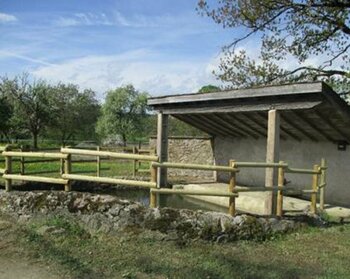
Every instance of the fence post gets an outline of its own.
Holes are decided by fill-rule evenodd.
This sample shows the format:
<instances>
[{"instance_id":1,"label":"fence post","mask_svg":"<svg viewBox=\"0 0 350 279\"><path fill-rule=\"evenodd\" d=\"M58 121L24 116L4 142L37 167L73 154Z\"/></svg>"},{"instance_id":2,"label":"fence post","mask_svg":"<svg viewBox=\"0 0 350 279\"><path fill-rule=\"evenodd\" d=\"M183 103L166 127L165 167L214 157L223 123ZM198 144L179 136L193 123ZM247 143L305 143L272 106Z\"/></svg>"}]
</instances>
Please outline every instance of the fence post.
<instances>
[{"instance_id":1,"label":"fence post","mask_svg":"<svg viewBox=\"0 0 350 279\"><path fill-rule=\"evenodd\" d=\"M137 172L136 165L137 162L135 158L133 161L133 177L136 177L136 170ZM136 154L136 148L134 145L132 150L133 152L133 154Z\"/></svg>"},{"instance_id":2,"label":"fence post","mask_svg":"<svg viewBox=\"0 0 350 279\"><path fill-rule=\"evenodd\" d=\"M71 154L68 154L66 160L65 158L64 170L64 174L70 174L71 172ZM64 187L64 190L68 192L69 191L71 191L71 182L68 178L67 182Z\"/></svg>"},{"instance_id":3,"label":"fence post","mask_svg":"<svg viewBox=\"0 0 350 279\"><path fill-rule=\"evenodd\" d=\"M24 157L20 157L20 174L23 175L25 174L25 159ZM25 151L22 149L24 149L22 145L20 148L21 152Z\"/></svg>"},{"instance_id":4,"label":"fence post","mask_svg":"<svg viewBox=\"0 0 350 279\"><path fill-rule=\"evenodd\" d=\"M101 160L99 154L96 158L97 162L97 177L100 177L101 164ZM100 151L100 146L97 146L97 151Z\"/></svg>"},{"instance_id":5,"label":"fence post","mask_svg":"<svg viewBox=\"0 0 350 279\"><path fill-rule=\"evenodd\" d=\"M10 156L5 156L5 174L11 174L12 172L12 157ZM10 179L5 179L5 190L8 192L12 190L12 180Z\"/></svg>"},{"instance_id":6,"label":"fence post","mask_svg":"<svg viewBox=\"0 0 350 279\"><path fill-rule=\"evenodd\" d=\"M283 190L281 189L280 188L277 192L277 202L276 215L280 217L284 216L283 215ZM283 165L278 168L278 187L282 187L284 186L285 172ZM281 161L278 163L282 164L285 162Z\"/></svg>"},{"instance_id":7,"label":"fence post","mask_svg":"<svg viewBox=\"0 0 350 279\"><path fill-rule=\"evenodd\" d=\"M233 193L236 186L236 172L230 172L230 178L228 190L231 193ZM229 215L233 216L236 214L235 203L235 197L229 197ZM230 167L234 168L235 166L235 160L230 160Z\"/></svg>"},{"instance_id":8,"label":"fence post","mask_svg":"<svg viewBox=\"0 0 350 279\"><path fill-rule=\"evenodd\" d=\"M64 173L64 168L65 170L64 164L65 166L64 161L65 163L64 159L60 159L60 174L63 175ZM61 146L61 149L65 147L63 146Z\"/></svg>"},{"instance_id":9,"label":"fence post","mask_svg":"<svg viewBox=\"0 0 350 279\"><path fill-rule=\"evenodd\" d=\"M156 208L157 204L157 194L153 192L150 189L150 207L152 208ZM157 167L152 166L152 161L151 163L151 182L157 183Z\"/></svg>"},{"instance_id":10,"label":"fence post","mask_svg":"<svg viewBox=\"0 0 350 279\"><path fill-rule=\"evenodd\" d=\"M320 210L324 210L325 196L326 178L326 161L323 157L321 160L321 171L320 180L320 184L322 187L320 189Z\"/></svg>"},{"instance_id":11,"label":"fence post","mask_svg":"<svg viewBox=\"0 0 350 279\"><path fill-rule=\"evenodd\" d=\"M318 174L313 174L312 179L312 188L313 192L311 194L311 213L316 214L317 210L317 199L318 181ZM319 171L319 167L318 165L314 165L313 170L315 171Z\"/></svg>"}]
</instances>

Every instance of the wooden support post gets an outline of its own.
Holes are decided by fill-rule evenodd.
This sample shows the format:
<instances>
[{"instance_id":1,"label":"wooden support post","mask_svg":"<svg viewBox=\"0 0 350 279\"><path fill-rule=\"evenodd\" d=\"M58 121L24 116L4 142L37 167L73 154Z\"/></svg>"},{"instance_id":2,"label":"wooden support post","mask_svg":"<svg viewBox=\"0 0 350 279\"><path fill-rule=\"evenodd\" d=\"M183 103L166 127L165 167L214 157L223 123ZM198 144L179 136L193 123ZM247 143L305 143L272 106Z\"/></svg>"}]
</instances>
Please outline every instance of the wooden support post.
<instances>
[{"instance_id":1,"label":"wooden support post","mask_svg":"<svg viewBox=\"0 0 350 279\"><path fill-rule=\"evenodd\" d=\"M138 150L137 148L138 154L141 154L140 151L142 149L142 145L140 140L138 144ZM138 164L138 170L141 169L141 162L139 159Z\"/></svg>"},{"instance_id":2,"label":"wooden support post","mask_svg":"<svg viewBox=\"0 0 350 279\"><path fill-rule=\"evenodd\" d=\"M277 204L276 215L280 217L284 216L283 215L283 190L278 190L277 195ZM284 185L284 178L285 180L284 172L284 167L279 167L278 170L278 187L283 187ZM282 164L285 162L281 161L279 162Z\"/></svg>"},{"instance_id":3,"label":"wooden support post","mask_svg":"<svg viewBox=\"0 0 350 279\"><path fill-rule=\"evenodd\" d=\"M63 175L64 174L65 166L65 160L64 159L60 159L60 174ZM65 147L63 146L61 146L61 149Z\"/></svg>"},{"instance_id":4,"label":"wooden support post","mask_svg":"<svg viewBox=\"0 0 350 279\"><path fill-rule=\"evenodd\" d=\"M280 143L280 118L278 110L270 110L268 113L268 125L267 138L266 161L268 163L275 163L279 161ZM276 187L278 179L276 168L266 168L265 186L272 187ZM277 196L275 191L271 191L269 195L268 200L266 206L266 214L274 215L276 213L277 203Z\"/></svg>"},{"instance_id":5,"label":"wooden support post","mask_svg":"<svg viewBox=\"0 0 350 279\"><path fill-rule=\"evenodd\" d=\"M71 156L69 153L67 157L65 160L64 169L64 173L65 175L69 175L71 172ZM67 181L67 182L64 187L64 190L68 192L69 191L71 191L71 182L68 178Z\"/></svg>"},{"instance_id":6,"label":"wooden support post","mask_svg":"<svg viewBox=\"0 0 350 279\"><path fill-rule=\"evenodd\" d=\"M12 172L12 157L10 156L5 156L5 174L11 174ZM5 179L5 190L8 192L12 190L12 180L10 179Z\"/></svg>"},{"instance_id":7,"label":"wooden support post","mask_svg":"<svg viewBox=\"0 0 350 279\"><path fill-rule=\"evenodd\" d=\"M136 177L137 168L136 163L137 165L137 161L135 158L133 161L133 177ZM134 145L132 149L133 154L136 154L136 148Z\"/></svg>"},{"instance_id":8,"label":"wooden support post","mask_svg":"<svg viewBox=\"0 0 350 279\"><path fill-rule=\"evenodd\" d=\"M236 185L236 172L231 172L230 175L229 187L228 191L231 193L233 193L235 189ZM229 197L229 210L228 215L229 213L232 217L233 216L236 214L235 203L235 197ZM235 168L235 162L234 160L230 160L230 167Z\"/></svg>"},{"instance_id":9,"label":"wooden support post","mask_svg":"<svg viewBox=\"0 0 350 279\"><path fill-rule=\"evenodd\" d=\"M325 195L326 179L326 160L323 158L322 157L321 164L321 169L320 184L322 187L320 189L320 210L324 210L325 199Z\"/></svg>"},{"instance_id":10,"label":"wooden support post","mask_svg":"<svg viewBox=\"0 0 350 279\"><path fill-rule=\"evenodd\" d=\"M168 159L168 115L166 115L161 112L159 114L158 112L157 133L157 154L159 157L159 162L166 162ZM158 168L157 180L157 184L161 187L166 187L167 185L167 169L165 168Z\"/></svg>"},{"instance_id":11,"label":"wooden support post","mask_svg":"<svg viewBox=\"0 0 350 279\"><path fill-rule=\"evenodd\" d=\"M97 162L96 160L97 166L96 166L97 168L97 177L100 177L101 166L101 162L100 157L98 154L96 157ZM100 151L100 146L97 146L97 151Z\"/></svg>"},{"instance_id":12,"label":"wooden support post","mask_svg":"<svg viewBox=\"0 0 350 279\"><path fill-rule=\"evenodd\" d=\"M317 199L318 181L318 174L313 174L312 177L312 190L313 192L311 194L311 209L310 207L311 213L316 214L317 212ZM313 170L315 171L319 171L319 167L318 165L314 165Z\"/></svg>"},{"instance_id":13,"label":"wooden support post","mask_svg":"<svg viewBox=\"0 0 350 279\"><path fill-rule=\"evenodd\" d=\"M152 208L156 208L157 206L157 193L150 191L150 207ZM151 182L157 183L157 167L155 167L151 165L151 170L150 168L151 176Z\"/></svg>"},{"instance_id":14,"label":"wooden support post","mask_svg":"<svg viewBox=\"0 0 350 279\"><path fill-rule=\"evenodd\" d=\"M24 157L20 157L20 173L21 175L25 175L25 159ZM24 149L22 145L20 149L22 153L24 151L26 151L22 149Z\"/></svg>"}]
</instances>

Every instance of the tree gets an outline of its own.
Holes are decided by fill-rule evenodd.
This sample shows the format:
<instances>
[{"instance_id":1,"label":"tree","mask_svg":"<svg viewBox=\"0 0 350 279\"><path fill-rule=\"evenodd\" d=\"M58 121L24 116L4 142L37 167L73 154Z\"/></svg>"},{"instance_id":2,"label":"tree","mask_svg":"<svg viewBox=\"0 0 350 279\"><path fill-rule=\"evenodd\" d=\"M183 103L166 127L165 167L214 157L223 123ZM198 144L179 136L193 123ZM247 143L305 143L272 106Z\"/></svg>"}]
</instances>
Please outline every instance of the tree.
<instances>
[{"instance_id":1,"label":"tree","mask_svg":"<svg viewBox=\"0 0 350 279\"><path fill-rule=\"evenodd\" d=\"M0 138L5 138L7 142L10 142L11 127L12 128L11 124L12 108L9 101L7 97L3 91L3 84L1 84L0 87Z\"/></svg>"},{"instance_id":2,"label":"tree","mask_svg":"<svg viewBox=\"0 0 350 279\"><path fill-rule=\"evenodd\" d=\"M70 84L66 85L61 83L53 87L49 95L50 110L52 115L52 120L50 124L50 131L52 136L56 138L59 137L62 145L64 145L75 136L79 136L83 139L90 138L95 134L95 126L99 113L99 104L95 97L95 93L91 90L85 90L80 93L77 85Z\"/></svg>"},{"instance_id":3,"label":"tree","mask_svg":"<svg viewBox=\"0 0 350 279\"><path fill-rule=\"evenodd\" d=\"M127 140L136 135L140 128L142 131L141 122L146 113L148 93L146 93L137 91L132 85L126 85L128 86L118 88L107 92L105 102L102 106L101 114L97 124L97 133L104 137L120 135L125 147Z\"/></svg>"},{"instance_id":4,"label":"tree","mask_svg":"<svg viewBox=\"0 0 350 279\"><path fill-rule=\"evenodd\" d=\"M32 135L33 143L33 147L37 149L38 143L38 136L47 126L51 119L48 97L50 88L44 81L34 81L30 84L27 73L13 79L3 78L2 87L3 93L8 99L13 109L13 112L10 120L13 127L17 132L23 130L30 133Z\"/></svg>"},{"instance_id":5,"label":"tree","mask_svg":"<svg viewBox=\"0 0 350 279\"><path fill-rule=\"evenodd\" d=\"M348 54L350 47L350 27L349 22L350 2L346 0L302 0L298 1L288 0L226 0L212 1L217 4L210 5L204 0L199 0L198 8L201 13L211 17L216 23L220 24L225 28L233 28L244 27L244 34L237 38L229 45L224 48L224 55L220 63L218 77L223 80L231 83L235 87L244 87L262 84L270 84L294 81L300 81L321 79L333 82L349 82L349 66L350 58ZM262 45L258 60L248 57L246 51L236 49L249 38L261 39ZM289 70L285 62L292 58L296 59L298 65ZM319 63L311 63L308 59L316 57Z\"/></svg>"},{"instance_id":6,"label":"tree","mask_svg":"<svg viewBox=\"0 0 350 279\"><path fill-rule=\"evenodd\" d=\"M209 85L204 86L199 89L198 93L206 93L217 92L221 91L221 88L217 86L209 84Z\"/></svg>"}]
</instances>

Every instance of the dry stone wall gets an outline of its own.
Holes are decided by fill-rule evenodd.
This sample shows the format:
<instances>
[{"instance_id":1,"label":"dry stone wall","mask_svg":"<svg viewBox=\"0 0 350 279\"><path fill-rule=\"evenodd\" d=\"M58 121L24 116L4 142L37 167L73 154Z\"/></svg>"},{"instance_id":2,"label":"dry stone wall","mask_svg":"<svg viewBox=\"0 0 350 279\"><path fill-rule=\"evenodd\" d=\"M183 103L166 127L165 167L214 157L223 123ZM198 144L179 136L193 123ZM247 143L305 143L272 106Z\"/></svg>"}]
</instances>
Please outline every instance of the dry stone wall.
<instances>
[{"instance_id":1,"label":"dry stone wall","mask_svg":"<svg viewBox=\"0 0 350 279\"><path fill-rule=\"evenodd\" d=\"M181 163L213 164L214 164L214 154L212 146L211 138L205 137L200 137L196 138L190 137L170 137L168 141L168 161L172 162ZM184 169L169 169L168 172L169 176L188 176L201 178L208 179L214 179L214 172L212 171L182 170ZM156 138L152 137L154 138L150 138L150 148L156 148Z\"/></svg>"}]
</instances>

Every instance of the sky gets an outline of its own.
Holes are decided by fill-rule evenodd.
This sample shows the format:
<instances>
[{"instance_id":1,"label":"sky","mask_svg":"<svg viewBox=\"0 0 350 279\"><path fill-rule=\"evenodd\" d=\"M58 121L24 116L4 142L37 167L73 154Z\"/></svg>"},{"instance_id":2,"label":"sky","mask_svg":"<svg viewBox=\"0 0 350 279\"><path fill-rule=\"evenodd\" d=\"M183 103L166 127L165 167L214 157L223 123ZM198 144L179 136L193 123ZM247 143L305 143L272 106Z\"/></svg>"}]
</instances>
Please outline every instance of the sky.
<instances>
[{"instance_id":1,"label":"sky","mask_svg":"<svg viewBox=\"0 0 350 279\"><path fill-rule=\"evenodd\" d=\"M154 96L178 93L197 92L200 87L207 84L222 85L211 72L217 68L222 46L230 43L236 37L232 30L227 30L216 24L210 18L199 15L196 10L196 0L53 0L0 0L0 76L6 75L10 77L27 72L37 79L41 78L53 83L61 81L77 84L83 89L90 88L96 91L101 100L106 91L127 84L133 84L139 91L146 91Z\"/></svg>"}]
</instances>

